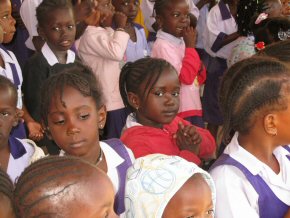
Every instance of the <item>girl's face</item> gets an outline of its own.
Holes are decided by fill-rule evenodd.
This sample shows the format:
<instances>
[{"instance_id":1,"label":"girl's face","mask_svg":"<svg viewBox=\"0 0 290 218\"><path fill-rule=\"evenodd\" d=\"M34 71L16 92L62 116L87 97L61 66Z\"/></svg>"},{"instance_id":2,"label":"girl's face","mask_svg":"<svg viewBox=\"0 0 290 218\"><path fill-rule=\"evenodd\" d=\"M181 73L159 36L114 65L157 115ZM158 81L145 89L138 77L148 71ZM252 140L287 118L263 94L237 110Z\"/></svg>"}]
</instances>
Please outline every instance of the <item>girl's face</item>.
<instances>
[{"instance_id":1,"label":"girl's face","mask_svg":"<svg viewBox=\"0 0 290 218\"><path fill-rule=\"evenodd\" d=\"M85 97L77 90L71 87L65 87L61 96L58 91L55 96L51 101L48 117L48 127L52 138L60 148L64 150L67 154L80 157L86 157L98 152L99 148L99 127L105 126L106 112L104 106L99 109L97 109L96 103L92 97Z\"/></svg>"},{"instance_id":2,"label":"girl's face","mask_svg":"<svg viewBox=\"0 0 290 218\"><path fill-rule=\"evenodd\" d=\"M15 20L11 15L11 4L10 0L1 0L0 3L0 26L2 27L3 31L3 43L9 43L13 38L14 34L16 30L15 27L16 22Z\"/></svg>"},{"instance_id":3,"label":"girl's face","mask_svg":"<svg viewBox=\"0 0 290 218\"><path fill-rule=\"evenodd\" d=\"M270 18L271 17L278 17L282 16L282 5L280 1L281 0L269 0L271 1L266 1L264 5L265 12L264 10L264 12L268 14Z\"/></svg>"},{"instance_id":4,"label":"girl's face","mask_svg":"<svg viewBox=\"0 0 290 218\"><path fill-rule=\"evenodd\" d=\"M12 127L17 125L18 121L17 116L17 110L15 102L15 100L13 97L12 90L8 88L6 88L0 90L0 146L4 146L8 144L8 140Z\"/></svg>"},{"instance_id":5,"label":"girl's face","mask_svg":"<svg viewBox=\"0 0 290 218\"><path fill-rule=\"evenodd\" d=\"M72 44L74 43L76 31L73 10L69 8L60 8L54 10L47 14L47 18L45 23L40 25L38 29L39 34L47 43L52 51L55 52L66 51L71 48Z\"/></svg>"},{"instance_id":6,"label":"girl's face","mask_svg":"<svg viewBox=\"0 0 290 218\"><path fill-rule=\"evenodd\" d=\"M186 217L189 218L193 217L206 218L213 218L214 216L213 206L212 199L211 191L208 185L201 175L197 176L194 176L189 179L171 199L167 205L163 213L162 218L182 218Z\"/></svg>"},{"instance_id":7,"label":"girl's face","mask_svg":"<svg viewBox=\"0 0 290 218\"><path fill-rule=\"evenodd\" d=\"M162 128L164 124L168 124L172 122L176 115L178 111L179 107L179 99L180 85L179 81L178 76L175 70L168 68L163 71L155 85L149 91L148 95L147 100L142 100L140 96L145 92L145 86L148 81L144 81L141 85L139 95L134 95L130 102L135 102L138 104L134 107L139 109L136 112L138 122L146 126L150 126L158 128ZM144 97L146 99L146 93Z\"/></svg>"},{"instance_id":8,"label":"girl's face","mask_svg":"<svg viewBox=\"0 0 290 218\"><path fill-rule=\"evenodd\" d=\"M172 35L176 37L182 37L183 33L183 30L190 25L190 14L189 7L185 0L171 0L171 2L168 6L163 9L162 14L157 16L157 20L159 24L160 24L163 31Z\"/></svg>"},{"instance_id":9,"label":"girl's face","mask_svg":"<svg viewBox=\"0 0 290 218\"><path fill-rule=\"evenodd\" d=\"M100 26L105 27L110 27L112 26L114 10L115 10L111 2L111 0L99 0L98 3L97 7L96 9L100 11Z\"/></svg>"},{"instance_id":10,"label":"girl's face","mask_svg":"<svg viewBox=\"0 0 290 218\"><path fill-rule=\"evenodd\" d=\"M11 203L10 199L4 195L0 193L0 217L3 218L15 218L15 216Z\"/></svg>"},{"instance_id":11,"label":"girl's face","mask_svg":"<svg viewBox=\"0 0 290 218\"><path fill-rule=\"evenodd\" d=\"M123 13L127 16L128 19L126 20L129 22L133 22L137 15L139 8L139 1L137 0L114 0L113 2L114 8L115 6L116 11L119 11Z\"/></svg>"}]
</instances>

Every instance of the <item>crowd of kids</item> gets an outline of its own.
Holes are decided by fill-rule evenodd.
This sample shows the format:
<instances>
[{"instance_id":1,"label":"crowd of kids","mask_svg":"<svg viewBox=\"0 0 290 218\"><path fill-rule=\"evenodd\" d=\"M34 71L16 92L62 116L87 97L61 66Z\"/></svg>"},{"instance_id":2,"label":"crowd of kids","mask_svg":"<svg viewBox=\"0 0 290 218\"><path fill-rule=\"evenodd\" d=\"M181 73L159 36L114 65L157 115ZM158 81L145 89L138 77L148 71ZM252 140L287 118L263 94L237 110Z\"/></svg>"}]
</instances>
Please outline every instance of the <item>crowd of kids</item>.
<instances>
[{"instance_id":1,"label":"crowd of kids","mask_svg":"<svg viewBox=\"0 0 290 218\"><path fill-rule=\"evenodd\" d=\"M290 218L290 135L288 128L290 121L290 38L289 1L270 0L5 0L0 0L0 218L58 217L63 218L99 217L158 218L210 217L223 218ZM138 13L141 21L135 21Z\"/></svg>"}]
</instances>

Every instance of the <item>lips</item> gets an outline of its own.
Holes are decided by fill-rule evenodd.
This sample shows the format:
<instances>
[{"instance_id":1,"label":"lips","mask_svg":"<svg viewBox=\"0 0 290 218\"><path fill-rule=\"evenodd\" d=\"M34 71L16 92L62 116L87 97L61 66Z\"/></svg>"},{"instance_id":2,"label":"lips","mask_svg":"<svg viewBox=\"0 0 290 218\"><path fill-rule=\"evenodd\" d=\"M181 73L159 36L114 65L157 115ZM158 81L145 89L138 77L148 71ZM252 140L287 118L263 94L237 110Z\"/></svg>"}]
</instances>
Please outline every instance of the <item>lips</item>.
<instances>
[{"instance_id":1,"label":"lips","mask_svg":"<svg viewBox=\"0 0 290 218\"><path fill-rule=\"evenodd\" d=\"M67 47L71 46L71 41L69 40L64 40L59 43L62 47Z\"/></svg>"},{"instance_id":2,"label":"lips","mask_svg":"<svg viewBox=\"0 0 290 218\"><path fill-rule=\"evenodd\" d=\"M85 142L85 140L79 140L81 141L77 141L70 143L70 147L73 148L78 148L83 147L83 145Z\"/></svg>"},{"instance_id":3,"label":"lips","mask_svg":"<svg viewBox=\"0 0 290 218\"><path fill-rule=\"evenodd\" d=\"M171 117L176 116L177 112L176 110L172 110L168 111L163 111L162 114L167 117Z\"/></svg>"}]
</instances>

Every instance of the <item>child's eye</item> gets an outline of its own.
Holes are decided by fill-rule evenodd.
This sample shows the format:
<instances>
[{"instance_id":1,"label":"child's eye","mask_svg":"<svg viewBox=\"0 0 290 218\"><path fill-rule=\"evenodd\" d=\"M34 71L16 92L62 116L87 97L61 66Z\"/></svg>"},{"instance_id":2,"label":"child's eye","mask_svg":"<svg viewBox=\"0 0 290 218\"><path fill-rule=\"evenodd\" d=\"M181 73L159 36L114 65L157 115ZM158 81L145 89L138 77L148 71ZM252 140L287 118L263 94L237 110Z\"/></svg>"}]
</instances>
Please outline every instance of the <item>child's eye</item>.
<instances>
[{"instance_id":1,"label":"child's eye","mask_svg":"<svg viewBox=\"0 0 290 218\"><path fill-rule=\"evenodd\" d=\"M124 2L124 6L128 6L129 4L129 2Z\"/></svg>"},{"instance_id":2,"label":"child's eye","mask_svg":"<svg viewBox=\"0 0 290 218\"><path fill-rule=\"evenodd\" d=\"M11 114L8 112L2 112L0 113L1 117L7 117Z\"/></svg>"},{"instance_id":3,"label":"child's eye","mask_svg":"<svg viewBox=\"0 0 290 218\"><path fill-rule=\"evenodd\" d=\"M58 27L53 27L53 30L56 31L60 31L60 28Z\"/></svg>"},{"instance_id":4,"label":"child's eye","mask_svg":"<svg viewBox=\"0 0 290 218\"><path fill-rule=\"evenodd\" d=\"M63 125L65 121L63 120L60 120L52 122L57 125Z\"/></svg>"},{"instance_id":5,"label":"child's eye","mask_svg":"<svg viewBox=\"0 0 290 218\"><path fill-rule=\"evenodd\" d=\"M74 27L74 25L68 25L67 29L68 28L69 29L73 29Z\"/></svg>"},{"instance_id":6,"label":"child's eye","mask_svg":"<svg viewBox=\"0 0 290 218\"><path fill-rule=\"evenodd\" d=\"M179 13L175 13L174 15L173 13L173 17L179 17L180 14Z\"/></svg>"},{"instance_id":7,"label":"child's eye","mask_svg":"<svg viewBox=\"0 0 290 218\"><path fill-rule=\"evenodd\" d=\"M154 96L155 95L159 97L161 97L165 94L161 91L158 91L154 92Z\"/></svg>"},{"instance_id":8,"label":"child's eye","mask_svg":"<svg viewBox=\"0 0 290 218\"><path fill-rule=\"evenodd\" d=\"M89 118L89 114L82 114L81 116L80 114L80 118L81 120L85 120Z\"/></svg>"},{"instance_id":9,"label":"child's eye","mask_svg":"<svg viewBox=\"0 0 290 218\"><path fill-rule=\"evenodd\" d=\"M207 211L207 215L212 215L209 217L213 217L214 213L214 211L215 210L211 209Z\"/></svg>"},{"instance_id":10,"label":"child's eye","mask_svg":"<svg viewBox=\"0 0 290 218\"><path fill-rule=\"evenodd\" d=\"M176 91L171 94L175 97L178 97L180 93L178 92L180 91Z\"/></svg>"}]
</instances>

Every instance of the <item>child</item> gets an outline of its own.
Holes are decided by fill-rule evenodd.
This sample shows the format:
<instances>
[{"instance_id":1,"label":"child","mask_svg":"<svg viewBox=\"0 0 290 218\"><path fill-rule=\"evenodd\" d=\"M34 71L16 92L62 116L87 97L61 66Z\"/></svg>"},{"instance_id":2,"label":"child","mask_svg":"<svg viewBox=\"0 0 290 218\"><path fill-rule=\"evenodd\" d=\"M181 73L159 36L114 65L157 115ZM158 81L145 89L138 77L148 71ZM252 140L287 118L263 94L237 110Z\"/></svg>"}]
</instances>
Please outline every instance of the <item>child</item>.
<instances>
[{"instance_id":1,"label":"child","mask_svg":"<svg viewBox=\"0 0 290 218\"><path fill-rule=\"evenodd\" d=\"M76 31L73 10L70 0L44 0L39 6L36 13L38 22L38 27L39 35L46 41L40 52L31 57L26 64L23 73L24 77L23 88L25 106L27 106L27 113L24 114L24 120L27 122L31 121L36 123L40 123L40 100L39 95L40 89L44 81L59 70L64 68L69 64L75 62L76 58L74 51L69 50L74 42ZM42 139L43 135L39 134L35 140L39 141L39 145L43 146L47 146L49 153L56 154L58 151L54 143L46 138Z\"/></svg>"},{"instance_id":2,"label":"child","mask_svg":"<svg viewBox=\"0 0 290 218\"><path fill-rule=\"evenodd\" d=\"M126 218L159 218L196 217L214 218L215 197L215 190L214 183L209 174L194 164L176 156L169 156L158 154L155 154L137 159L133 166L128 169L126 187Z\"/></svg>"},{"instance_id":3,"label":"child","mask_svg":"<svg viewBox=\"0 0 290 218\"><path fill-rule=\"evenodd\" d=\"M123 13L119 12L114 13L114 9L110 0L99 0L96 10L100 11L100 26L88 26L86 30L80 39L78 53L83 62L92 68L95 75L100 81L103 88L106 101L106 106L108 113L104 133L104 138L119 138L128 113L125 109L120 94L118 85L120 70L124 61L124 56L130 36L124 29L126 25L127 17ZM114 22L116 26L116 31L111 28L112 25L113 13L114 15Z\"/></svg>"},{"instance_id":4,"label":"child","mask_svg":"<svg viewBox=\"0 0 290 218\"><path fill-rule=\"evenodd\" d=\"M120 78L120 90L124 103L133 113L128 116L126 124L121 140L133 151L135 158L141 157L150 154L157 153L180 156L191 162L201 164L201 158L209 158L215 151L215 141L208 131L204 129L190 125L190 123L177 116L176 117L179 107L179 101L180 85L175 68L166 61L161 59L148 58L144 58L128 64L123 67Z\"/></svg>"},{"instance_id":5,"label":"child","mask_svg":"<svg viewBox=\"0 0 290 218\"><path fill-rule=\"evenodd\" d=\"M200 97L200 85L203 84L206 78L206 70L201 61L198 54L195 49L196 32L190 25L189 7L185 0L157 0L154 6L154 9L156 14L156 18L161 28L157 33L157 39L153 45L151 57L155 57L165 59L174 66L178 73L181 86L180 101L181 101L178 115L182 118L186 119L194 125L204 128L204 123L202 117L202 111Z\"/></svg>"},{"instance_id":6,"label":"child","mask_svg":"<svg viewBox=\"0 0 290 218\"><path fill-rule=\"evenodd\" d=\"M237 5L240 0L222 0L210 10L207 19L207 24L204 30L203 35L205 49L207 53L211 56L208 64L207 73L207 79L204 90L203 97L203 116L204 120L208 123L207 127L214 137L215 139L217 135L218 126L223 123L223 119L219 108L217 95L219 87L219 82L224 72L227 68L227 60L233 48L237 43L236 39L240 36L237 32L236 20L235 19L237 11Z\"/></svg>"},{"instance_id":7,"label":"child","mask_svg":"<svg viewBox=\"0 0 290 218\"><path fill-rule=\"evenodd\" d=\"M72 66L68 66L64 71L54 75L46 81L43 87L41 95L41 111L42 121L47 130L47 134L51 137L62 150L61 154L77 156L95 165L106 173L112 181L116 193L115 210L117 214L121 214L125 211L124 204L124 199L125 177L127 168L132 165L134 158L132 152L126 148L119 140L115 139L102 142L99 141L99 129L103 129L106 121L106 111L101 86L89 69L79 64L75 64Z\"/></svg>"},{"instance_id":8,"label":"child","mask_svg":"<svg viewBox=\"0 0 290 218\"><path fill-rule=\"evenodd\" d=\"M7 78L3 76L0 76L0 125L1 129L0 146L0 168L6 171L10 177L13 182L30 163L44 156L43 151L35 145L35 143L27 139L19 139L11 135L10 134L13 127L17 126L19 118L21 117L22 111L17 108L17 91L13 83Z\"/></svg>"},{"instance_id":9,"label":"child","mask_svg":"<svg viewBox=\"0 0 290 218\"><path fill-rule=\"evenodd\" d=\"M144 57L149 56L149 50L145 33L144 28L140 25L136 23L134 23L134 19L136 18L139 8L139 0L113 0L112 3L115 8L115 10L124 13L127 17L127 22L125 27L125 31L130 35L130 39L129 39L125 55L126 62L130 61L134 61Z\"/></svg>"},{"instance_id":10,"label":"child","mask_svg":"<svg viewBox=\"0 0 290 218\"><path fill-rule=\"evenodd\" d=\"M265 13L270 14L271 14L271 17L277 17L282 16L282 5L280 0L265 0L261 1L262 5L262 8Z\"/></svg>"},{"instance_id":11,"label":"child","mask_svg":"<svg viewBox=\"0 0 290 218\"><path fill-rule=\"evenodd\" d=\"M13 192L14 188L12 183L7 173L0 168L0 217L3 218L15 218L13 198Z\"/></svg>"},{"instance_id":12,"label":"child","mask_svg":"<svg viewBox=\"0 0 290 218\"><path fill-rule=\"evenodd\" d=\"M289 70L281 63L275 60L263 57L265 58L252 58L241 61L232 66L237 72L232 71L224 89L221 103L224 116L224 139L228 141L231 131L235 131L234 135L221 156L213 166L210 172L215 182L217 193L216 218L227 218L231 217L272 218L279 218L283 217L289 209L290 203L290 176L289 147L282 147L281 145L289 144L290 140L289 131L286 129L289 124L290 105L289 94L290 87ZM226 211L224 205L228 205Z\"/></svg>"},{"instance_id":13,"label":"child","mask_svg":"<svg viewBox=\"0 0 290 218\"><path fill-rule=\"evenodd\" d=\"M16 185L14 196L17 216L22 218L39 217L83 217L87 218L102 217L115 218L117 217L113 210L114 198L114 193L112 184L107 176L99 169L93 165L74 157L65 157L51 156L38 161L34 163L23 172Z\"/></svg>"}]
</instances>

